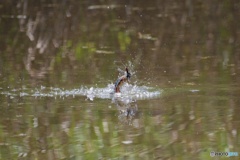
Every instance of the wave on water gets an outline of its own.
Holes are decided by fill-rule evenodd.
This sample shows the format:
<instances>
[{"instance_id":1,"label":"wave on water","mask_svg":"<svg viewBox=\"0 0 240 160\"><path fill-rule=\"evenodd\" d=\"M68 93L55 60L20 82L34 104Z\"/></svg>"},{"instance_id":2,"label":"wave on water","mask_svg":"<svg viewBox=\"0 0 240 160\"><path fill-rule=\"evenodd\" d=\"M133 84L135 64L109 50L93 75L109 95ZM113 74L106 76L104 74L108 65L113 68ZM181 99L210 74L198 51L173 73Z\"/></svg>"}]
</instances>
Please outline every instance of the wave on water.
<instances>
[{"instance_id":1,"label":"wave on water","mask_svg":"<svg viewBox=\"0 0 240 160\"><path fill-rule=\"evenodd\" d=\"M103 88L93 87L85 87L83 86L79 88L68 90L59 88L47 87L41 86L40 88L27 90L29 89L14 89L10 91L0 92L1 94L10 96L14 97L15 96L21 96L46 97L56 97L54 98L60 97L62 97L60 98L72 96L70 97L82 96L86 96L89 100L93 101L95 99L93 98L107 99L111 99L115 98L122 99L131 99L135 100L142 99L150 99L158 97L161 93L163 91L155 90L153 88L145 86L140 86L129 84L124 84L121 89L121 94L117 94L113 93L114 89L114 84L108 84L107 87Z\"/></svg>"}]
</instances>

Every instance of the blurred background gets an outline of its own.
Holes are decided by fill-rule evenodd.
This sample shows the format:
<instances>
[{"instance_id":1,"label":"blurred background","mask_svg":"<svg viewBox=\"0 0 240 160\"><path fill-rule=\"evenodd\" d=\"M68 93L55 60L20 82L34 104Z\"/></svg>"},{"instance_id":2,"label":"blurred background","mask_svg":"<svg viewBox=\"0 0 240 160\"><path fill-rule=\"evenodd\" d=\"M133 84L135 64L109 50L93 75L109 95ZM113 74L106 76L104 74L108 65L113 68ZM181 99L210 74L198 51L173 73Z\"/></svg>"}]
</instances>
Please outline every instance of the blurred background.
<instances>
[{"instance_id":1,"label":"blurred background","mask_svg":"<svg viewBox=\"0 0 240 160\"><path fill-rule=\"evenodd\" d=\"M240 14L238 1L225 1L221 2L215 1L194 1L188 0L180 2L172 1L153 1L149 2L139 1L89 1L28 1L24 0L14 1L7 0L1 3L0 10L1 17L0 21L1 27L1 68L0 73L3 80L9 83L16 80L20 82L31 77L34 81L41 79L48 80L50 85L58 83L62 83L70 85L74 83L104 83L104 81L114 79L117 74L116 69L129 61L134 65L136 72L140 70L139 79L150 77L155 84L168 84L168 75L175 76L178 82L185 82L194 80L211 81L228 79L237 80L239 69L239 31L239 23L238 18Z\"/></svg>"},{"instance_id":2,"label":"blurred background","mask_svg":"<svg viewBox=\"0 0 240 160\"><path fill-rule=\"evenodd\" d=\"M240 102L240 88L239 84L240 76L240 2L236 0L229 1L185 0L181 1L171 0L153 0L149 1L135 0L110 1L102 0L54 0L50 1L44 0L5 0L0 2L0 159L158 159L213 159L209 155L211 151L221 152L230 151L239 152L240 138L239 133L240 119L238 115ZM162 92L161 96L157 98L141 100L131 103L113 102L108 99L97 99L90 101L83 96L71 97L28 96L27 93L33 92L47 88L75 89L81 87L104 87L109 84L114 83L119 74L118 69L124 69L127 65L134 74L130 83L140 86L146 86ZM126 112L132 113L130 117L125 115Z\"/></svg>"}]
</instances>

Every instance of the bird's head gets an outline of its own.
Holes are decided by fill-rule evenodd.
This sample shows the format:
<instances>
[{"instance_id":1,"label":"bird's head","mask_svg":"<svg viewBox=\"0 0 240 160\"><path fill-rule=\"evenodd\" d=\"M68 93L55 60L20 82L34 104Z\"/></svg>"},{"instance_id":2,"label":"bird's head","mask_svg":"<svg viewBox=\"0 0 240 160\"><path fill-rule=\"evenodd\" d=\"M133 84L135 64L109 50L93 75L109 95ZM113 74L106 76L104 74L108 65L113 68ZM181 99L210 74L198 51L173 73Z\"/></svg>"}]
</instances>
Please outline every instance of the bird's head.
<instances>
[{"instance_id":1,"label":"bird's head","mask_svg":"<svg viewBox=\"0 0 240 160\"><path fill-rule=\"evenodd\" d=\"M126 76L128 80L131 78L131 72L130 74L127 67L126 70Z\"/></svg>"}]
</instances>

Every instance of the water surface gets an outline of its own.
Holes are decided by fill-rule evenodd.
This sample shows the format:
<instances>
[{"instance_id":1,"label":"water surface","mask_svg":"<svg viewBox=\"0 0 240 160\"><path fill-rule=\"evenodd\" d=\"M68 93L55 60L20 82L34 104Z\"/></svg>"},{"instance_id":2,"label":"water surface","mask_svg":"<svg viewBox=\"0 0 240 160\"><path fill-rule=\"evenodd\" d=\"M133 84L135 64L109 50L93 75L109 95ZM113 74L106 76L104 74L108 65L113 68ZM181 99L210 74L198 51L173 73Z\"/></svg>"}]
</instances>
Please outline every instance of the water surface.
<instances>
[{"instance_id":1,"label":"water surface","mask_svg":"<svg viewBox=\"0 0 240 160\"><path fill-rule=\"evenodd\" d=\"M210 155L210 151L221 152L231 151L240 153L239 147L240 143L239 131L240 121L239 115L240 91L239 27L240 3L236 1L223 1L219 2L211 1L169 1L155 0L150 2L130 1L64 1L55 2L35 1L14 1L6 0L0 4L0 159L177 159L213 159ZM132 73L131 81L123 86L121 96L112 94L115 82L126 66ZM238 155L230 159L240 159Z\"/></svg>"}]
</instances>

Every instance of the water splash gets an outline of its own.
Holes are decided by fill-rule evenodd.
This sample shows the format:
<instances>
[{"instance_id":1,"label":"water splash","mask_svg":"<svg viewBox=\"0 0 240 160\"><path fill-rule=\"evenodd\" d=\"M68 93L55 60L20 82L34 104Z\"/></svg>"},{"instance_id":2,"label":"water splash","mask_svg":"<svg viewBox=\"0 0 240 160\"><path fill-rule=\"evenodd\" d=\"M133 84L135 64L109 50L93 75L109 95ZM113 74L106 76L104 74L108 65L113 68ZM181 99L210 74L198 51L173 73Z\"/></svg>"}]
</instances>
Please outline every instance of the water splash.
<instances>
[{"instance_id":1,"label":"water splash","mask_svg":"<svg viewBox=\"0 0 240 160\"><path fill-rule=\"evenodd\" d=\"M15 97L16 96L25 97L23 96L42 97L52 97L56 98L60 97L61 98L67 97L86 96L89 100L93 101L95 97L96 98L105 99L118 99L128 101L136 100L141 99L150 99L158 97L161 93L163 91L159 90L154 90L153 88L145 86L140 86L129 84L124 84L121 89L121 94L117 94L113 93L114 89L114 84L108 84L105 88L91 87L87 87L83 86L79 88L69 90L65 89L41 86L40 88L32 89L13 89L9 91L0 92L3 95Z\"/></svg>"}]
</instances>

